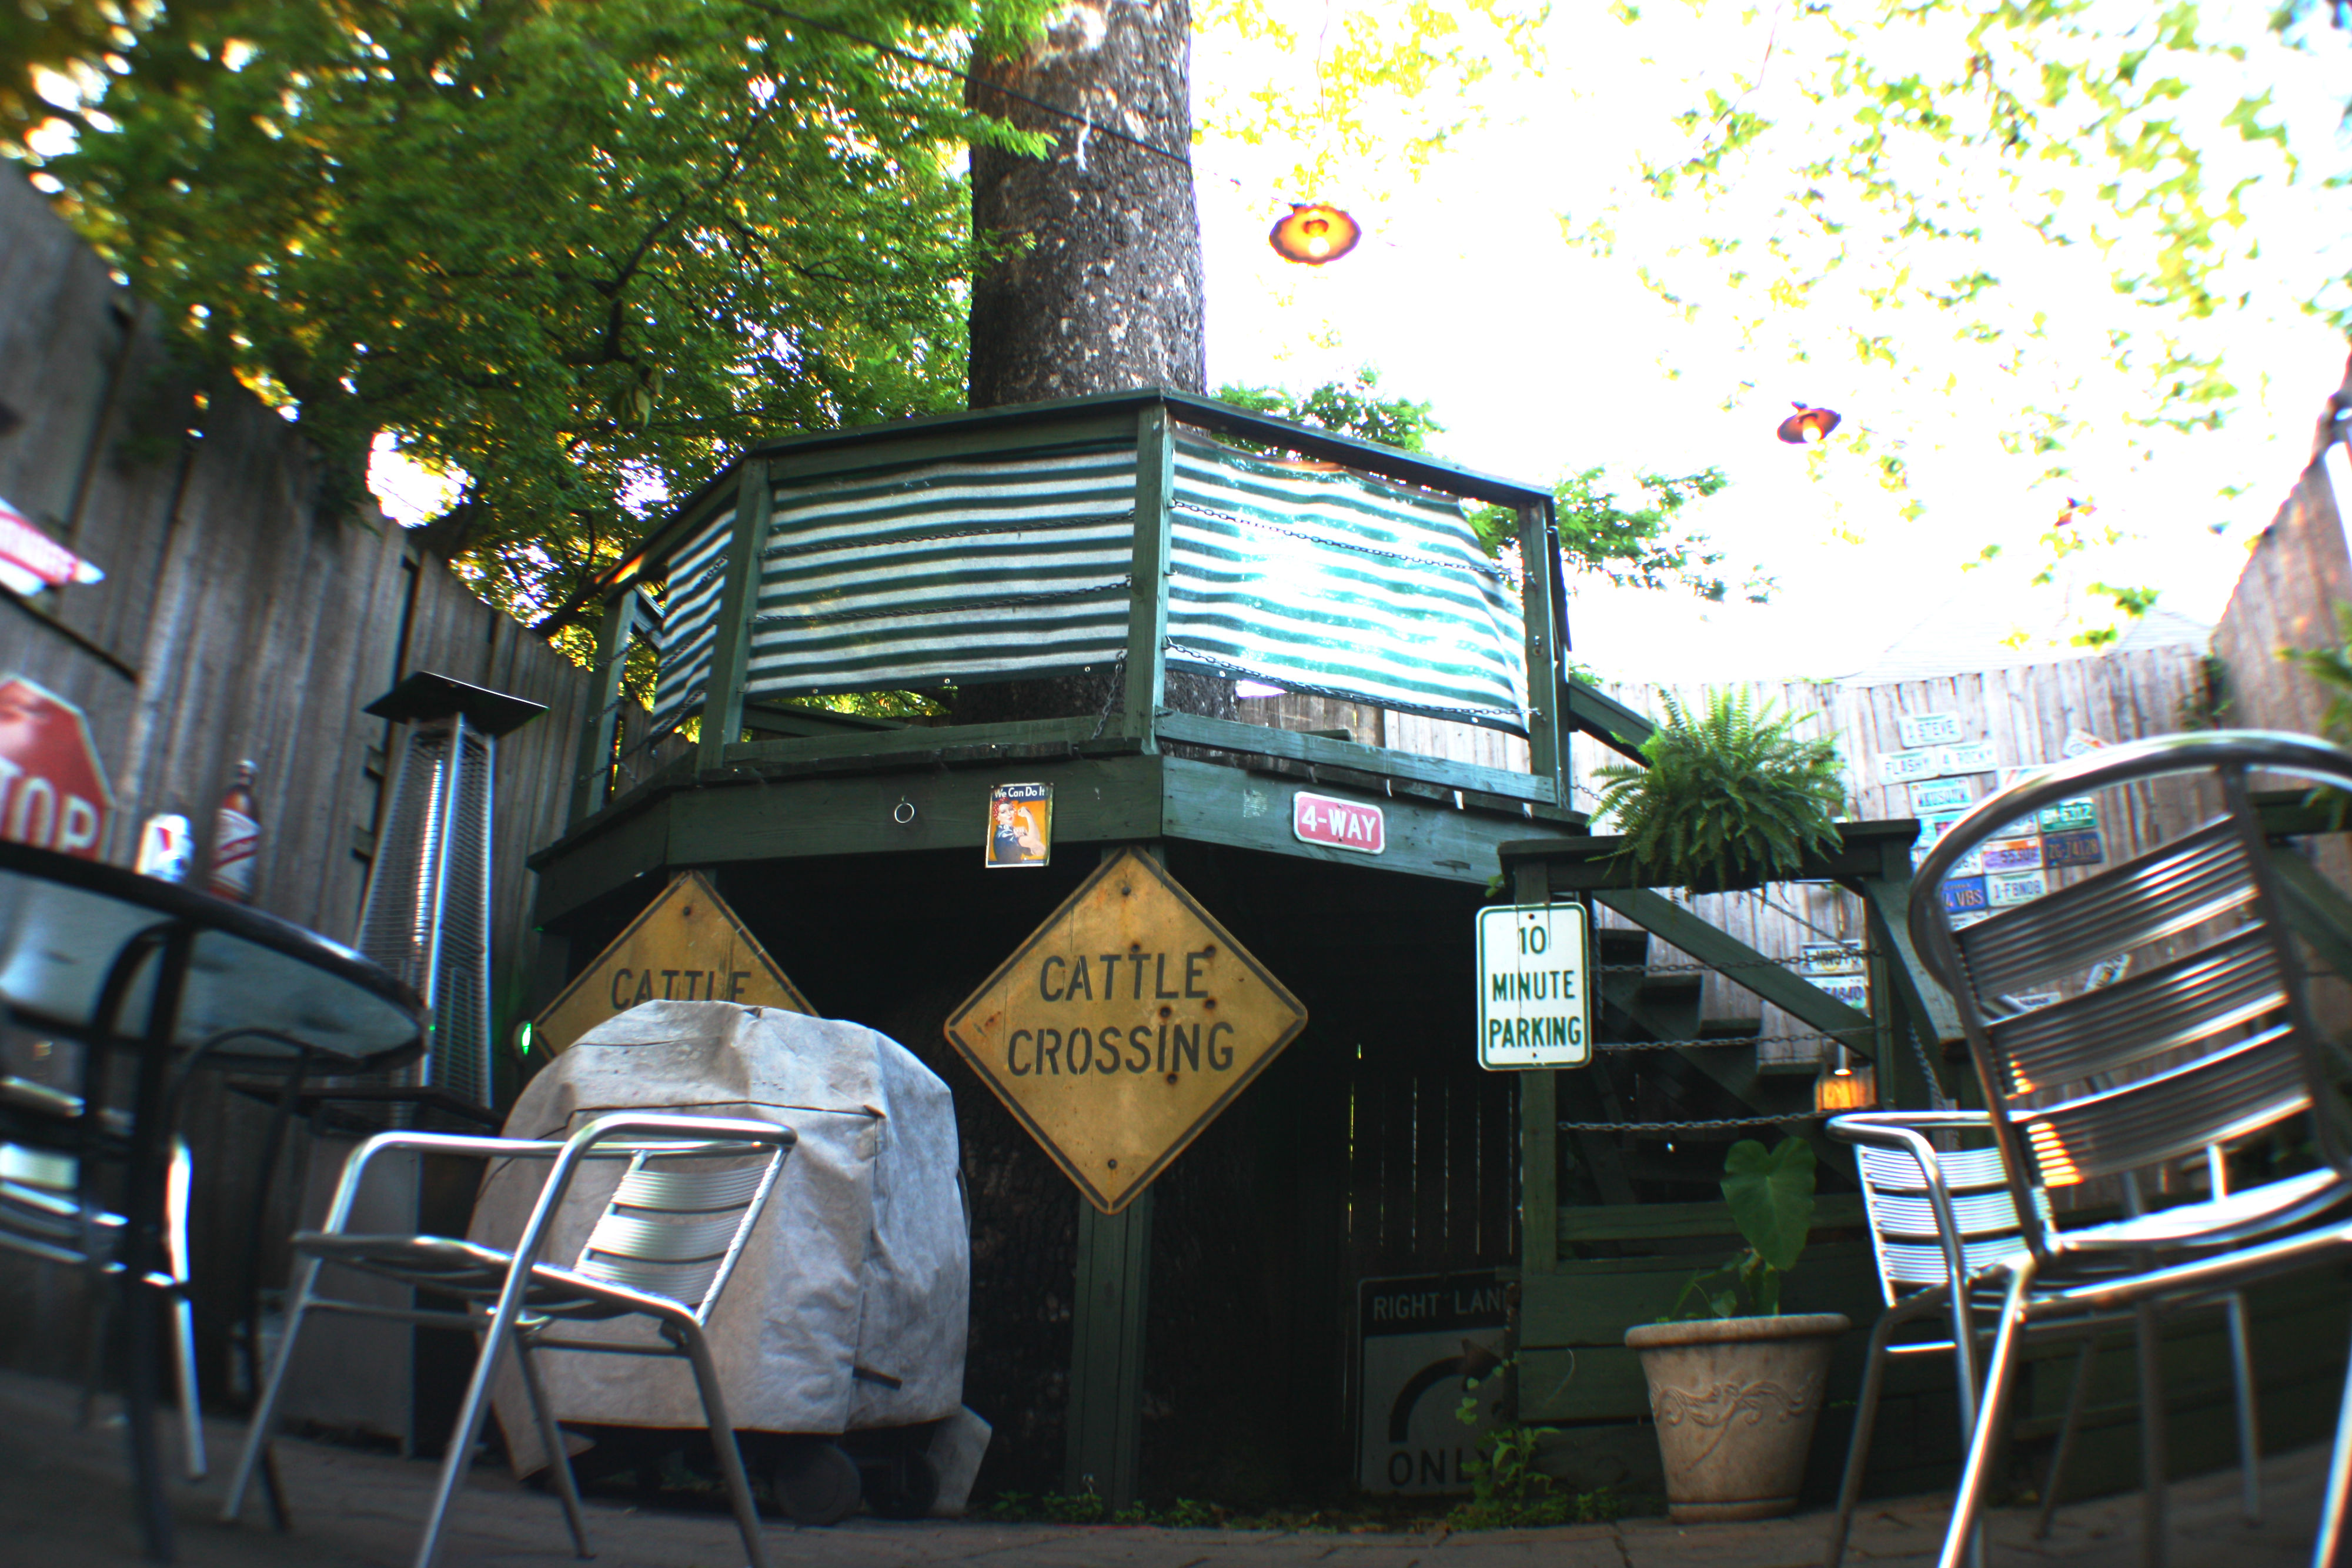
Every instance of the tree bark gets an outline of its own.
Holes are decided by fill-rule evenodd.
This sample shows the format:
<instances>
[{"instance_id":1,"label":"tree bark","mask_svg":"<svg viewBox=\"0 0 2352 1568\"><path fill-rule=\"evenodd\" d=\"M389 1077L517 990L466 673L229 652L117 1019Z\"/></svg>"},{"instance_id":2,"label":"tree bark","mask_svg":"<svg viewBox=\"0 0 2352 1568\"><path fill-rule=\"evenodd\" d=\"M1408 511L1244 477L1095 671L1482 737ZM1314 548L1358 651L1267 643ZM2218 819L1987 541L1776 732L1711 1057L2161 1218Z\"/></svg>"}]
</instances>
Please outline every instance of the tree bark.
<instances>
[{"instance_id":1,"label":"tree bark","mask_svg":"<svg viewBox=\"0 0 2352 1568\"><path fill-rule=\"evenodd\" d=\"M979 409L1153 385L1205 392L1202 263L1190 158L1189 0L1074 0L1050 23L1045 37L1019 58L979 59L968 97L973 107L1055 139L1050 158L1038 160L984 146L971 151L972 215L976 234L1013 246L975 278L971 313L969 407ZM1130 142L1040 110L1013 91L1123 134Z\"/></svg>"}]
</instances>

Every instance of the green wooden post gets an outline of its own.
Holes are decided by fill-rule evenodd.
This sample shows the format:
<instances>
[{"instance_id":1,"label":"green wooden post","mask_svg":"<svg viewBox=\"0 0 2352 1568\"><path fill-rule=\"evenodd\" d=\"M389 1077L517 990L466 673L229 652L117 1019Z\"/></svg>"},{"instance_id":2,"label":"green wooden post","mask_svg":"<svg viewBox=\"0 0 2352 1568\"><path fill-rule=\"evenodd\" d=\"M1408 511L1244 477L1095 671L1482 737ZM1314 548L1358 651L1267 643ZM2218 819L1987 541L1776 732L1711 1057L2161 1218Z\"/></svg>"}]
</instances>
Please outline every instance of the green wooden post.
<instances>
[{"instance_id":1,"label":"green wooden post","mask_svg":"<svg viewBox=\"0 0 2352 1568\"><path fill-rule=\"evenodd\" d=\"M708 770L724 766L726 749L740 736L751 623L757 609L760 556L768 533L772 497L769 466L763 459L749 459L743 465L720 603L715 621L711 660L709 667L697 767Z\"/></svg>"},{"instance_id":2,"label":"green wooden post","mask_svg":"<svg viewBox=\"0 0 2352 1568\"><path fill-rule=\"evenodd\" d=\"M1551 1070L1533 1070L1517 1073L1520 1104L1521 1208L1523 1278L1553 1271L1558 1263L1558 1121L1556 1072ZM1521 904L1548 904L1550 900L1548 868L1541 860L1521 860L1513 869L1513 898ZM1588 950L1587 974L1600 973Z\"/></svg>"},{"instance_id":3,"label":"green wooden post","mask_svg":"<svg viewBox=\"0 0 2352 1568\"><path fill-rule=\"evenodd\" d=\"M1148 1188L1116 1216L1105 1216L1082 1197L1078 1199L1077 1259L1064 1491L1076 1496L1092 1490L1113 1510L1131 1505L1138 1496L1144 1349L1154 1194Z\"/></svg>"},{"instance_id":4,"label":"green wooden post","mask_svg":"<svg viewBox=\"0 0 2352 1568\"><path fill-rule=\"evenodd\" d=\"M1569 733L1563 710L1562 651L1559 640L1560 584L1559 542L1549 502L1518 508L1518 532L1523 567L1522 597L1529 709L1530 772L1537 778L1550 779L1555 804L1564 809L1570 807Z\"/></svg>"},{"instance_id":5,"label":"green wooden post","mask_svg":"<svg viewBox=\"0 0 2352 1568\"><path fill-rule=\"evenodd\" d=\"M1156 720L1165 692L1164 648L1168 619L1168 588L1171 557L1169 504L1172 492L1173 440L1167 404L1155 401L1138 411L1136 430L1137 465L1129 627L1126 655L1123 736L1139 741L1145 753L1157 752Z\"/></svg>"},{"instance_id":6,"label":"green wooden post","mask_svg":"<svg viewBox=\"0 0 2352 1568\"><path fill-rule=\"evenodd\" d=\"M581 732L568 823L576 824L602 807L607 796L619 714L623 671L636 618L636 589L633 584L623 587L607 600L593 671L589 704Z\"/></svg>"},{"instance_id":7,"label":"green wooden post","mask_svg":"<svg viewBox=\"0 0 2352 1568\"><path fill-rule=\"evenodd\" d=\"M1078 1195L1071 1375L1066 1428L1065 1493L1076 1496L1091 1490L1113 1509L1129 1506L1138 1497L1143 1367L1154 1194L1148 1187L1117 1215L1105 1215ZM1108 862L1128 846L1106 845L1100 854ZM1136 846L1159 860L1160 845L1149 841Z\"/></svg>"}]
</instances>

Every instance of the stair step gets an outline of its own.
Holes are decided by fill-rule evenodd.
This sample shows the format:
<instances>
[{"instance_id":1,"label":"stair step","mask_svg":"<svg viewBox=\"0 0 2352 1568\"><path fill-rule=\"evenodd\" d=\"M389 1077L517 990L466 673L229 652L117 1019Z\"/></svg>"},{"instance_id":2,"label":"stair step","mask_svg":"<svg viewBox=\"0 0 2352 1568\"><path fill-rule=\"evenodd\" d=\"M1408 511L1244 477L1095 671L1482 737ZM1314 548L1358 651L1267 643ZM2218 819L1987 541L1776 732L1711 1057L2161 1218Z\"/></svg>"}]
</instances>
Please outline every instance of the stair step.
<instances>
[{"instance_id":1,"label":"stair step","mask_svg":"<svg viewBox=\"0 0 2352 1568\"><path fill-rule=\"evenodd\" d=\"M1646 929L1636 927L1602 927L1596 931L1595 936L1601 961L1604 965L1627 965L1643 963L1646 959L1651 935Z\"/></svg>"},{"instance_id":2,"label":"stair step","mask_svg":"<svg viewBox=\"0 0 2352 1568\"><path fill-rule=\"evenodd\" d=\"M1761 1033L1763 1021L1760 1015L1746 1017L1724 1017L1704 1020L1699 1027L1698 1037L1712 1040L1752 1039Z\"/></svg>"}]
</instances>

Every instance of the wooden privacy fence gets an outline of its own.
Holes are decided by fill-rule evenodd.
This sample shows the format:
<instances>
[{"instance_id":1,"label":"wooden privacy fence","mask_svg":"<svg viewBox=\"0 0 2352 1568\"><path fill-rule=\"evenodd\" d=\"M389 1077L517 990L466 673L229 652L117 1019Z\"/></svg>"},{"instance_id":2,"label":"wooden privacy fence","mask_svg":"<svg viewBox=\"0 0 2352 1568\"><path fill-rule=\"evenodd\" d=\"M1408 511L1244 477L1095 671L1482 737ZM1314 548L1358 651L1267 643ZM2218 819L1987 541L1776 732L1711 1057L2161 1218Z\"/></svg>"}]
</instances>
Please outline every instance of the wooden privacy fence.
<instances>
[{"instance_id":1,"label":"wooden privacy fence","mask_svg":"<svg viewBox=\"0 0 2352 1568\"><path fill-rule=\"evenodd\" d=\"M318 466L294 428L238 388L203 390L169 364L152 318L17 175L0 172L0 496L107 574L102 583L56 590L37 603L0 591L0 675L22 675L80 707L111 783L115 811L100 849L109 862L130 862L142 818L162 810L187 814L207 849L213 810L239 758L255 761L261 834L254 904L340 941L352 939L379 821L393 727L360 711L407 673L426 669L546 704L549 712L503 742L499 765L492 949L499 1019L519 1009L535 953L528 852L561 832L587 688L586 674L482 600L373 511L323 517L314 504ZM255 1134L249 1105L208 1091L192 1106L190 1131L212 1192L241 1189ZM56 1313L68 1317L71 1281L0 1270L0 1356L41 1341L69 1355ZM243 1201L200 1206L199 1257L242 1254Z\"/></svg>"},{"instance_id":2,"label":"wooden privacy fence","mask_svg":"<svg viewBox=\"0 0 2352 1568\"><path fill-rule=\"evenodd\" d=\"M1846 787L1858 816L1866 821L1934 817L1935 790L1980 800L2011 771L2062 759L2070 742L2109 744L2180 729L2203 709L2206 675L2202 658L2194 649L2174 648L2061 660L1946 677L1886 684L1749 683L1744 689L1779 712L1814 716L1797 733L1833 737L1845 764ZM1809 882L1687 899L1677 890L1662 890L1709 924L1769 957L1794 960L1810 946L1864 942L1861 901L1832 884ZM1759 1062L1795 1071L1811 1067L1823 1042L1820 1035L1712 971L1706 973L1702 1019L1710 1021L1761 1016ZM2102 852L2110 862L2163 841L2188 825L2189 801L2155 801L2136 795L2121 821L2101 822ZM1595 771L1622 758L1581 737L1572 757L1573 797L1580 809L1594 809L1602 785ZM1604 688L1613 699L1643 715L1662 717L1667 687L1618 682ZM1906 747L1904 720L1918 729L1942 715L1958 739ZM1986 748L1975 754L1903 764L1889 759L1967 747ZM1688 967L1687 955L1654 944L1653 967ZM1702 706L1706 691L1696 685L1671 689L1687 711ZM1927 767L1933 774L1908 782L1888 782L1888 770ZM1624 926L1622 918L1603 911L1596 924L1603 929Z\"/></svg>"}]
</instances>

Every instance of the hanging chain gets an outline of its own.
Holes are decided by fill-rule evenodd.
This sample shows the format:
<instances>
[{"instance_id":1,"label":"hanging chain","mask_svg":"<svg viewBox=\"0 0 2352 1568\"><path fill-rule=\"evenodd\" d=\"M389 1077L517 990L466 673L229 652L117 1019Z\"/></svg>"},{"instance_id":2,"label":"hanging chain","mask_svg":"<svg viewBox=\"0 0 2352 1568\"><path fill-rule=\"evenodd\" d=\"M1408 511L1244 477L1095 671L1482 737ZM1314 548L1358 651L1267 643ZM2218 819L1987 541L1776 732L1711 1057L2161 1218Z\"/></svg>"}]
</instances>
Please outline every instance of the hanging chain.
<instances>
[{"instance_id":1,"label":"hanging chain","mask_svg":"<svg viewBox=\"0 0 2352 1568\"><path fill-rule=\"evenodd\" d=\"M1776 1115L1760 1114L1743 1117L1695 1120L1647 1122L1556 1122L1556 1129L1563 1131L1629 1134L1737 1129L1820 1119L1838 1113L1811 1110Z\"/></svg>"}]
</instances>

